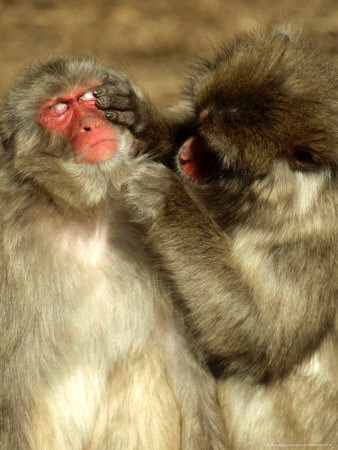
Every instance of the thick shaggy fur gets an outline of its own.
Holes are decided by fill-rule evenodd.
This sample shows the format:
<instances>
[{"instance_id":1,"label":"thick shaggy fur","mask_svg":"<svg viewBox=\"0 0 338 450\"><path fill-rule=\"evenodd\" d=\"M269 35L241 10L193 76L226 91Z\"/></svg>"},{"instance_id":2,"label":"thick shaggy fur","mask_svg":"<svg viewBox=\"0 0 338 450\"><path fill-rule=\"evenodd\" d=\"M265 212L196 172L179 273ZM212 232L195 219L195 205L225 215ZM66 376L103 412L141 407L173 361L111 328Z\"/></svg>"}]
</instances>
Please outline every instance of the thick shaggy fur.
<instances>
[{"instance_id":1,"label":"thick shaggy fur","mask_svg":"<svg viewBox=\"0 0 338 450\"><path fill-rule=\"evenodd\" d=\"M147 224L149 240L156 252L184 314L188 333L218 379L218 388L229 438L235 449L261 449L267 445L338 445L337 213L338 111L338 71L330 57L304 32L296 27L280 23L240 36L197 65L186 86L183 104L176 110L162 111L130 88L129 125L138 140L140 152L148 151L156 160L173 167L178 177L159 164L146 164L129 180L126 195L137 220ZM114 86L108 83L97 92L99 106L108 111L106 116L117 123L123 116Z\"/></svg>"},{"instance_id":2,"label":"thick shaggy fur","mask_svg":"<svg viewBox=\"0 0 338 450\"><path fill-rule=\"evenodd\" d=\"M175 324L171 300L145 256L140 227L131 223L119 192L121 184L133 173L140 162L129 157L134 138L126 128L117 125L120 145L117 152L111 160L95 164L76 164L70 143L60 134L44 130L37 122L37 113L43 103L73 88L89 86L93 81L101 82L108 72L116 77L124 77L121 73L110 71L86 57L59 58L33 67L21 75L7 97L1 116L1 132L5 148L0 161L0 405L0 448L4 450L90 450L125 450L224 449L222 423L218 409L214 382L189 353L187 344Z\"/></svg>"}]
</instances>

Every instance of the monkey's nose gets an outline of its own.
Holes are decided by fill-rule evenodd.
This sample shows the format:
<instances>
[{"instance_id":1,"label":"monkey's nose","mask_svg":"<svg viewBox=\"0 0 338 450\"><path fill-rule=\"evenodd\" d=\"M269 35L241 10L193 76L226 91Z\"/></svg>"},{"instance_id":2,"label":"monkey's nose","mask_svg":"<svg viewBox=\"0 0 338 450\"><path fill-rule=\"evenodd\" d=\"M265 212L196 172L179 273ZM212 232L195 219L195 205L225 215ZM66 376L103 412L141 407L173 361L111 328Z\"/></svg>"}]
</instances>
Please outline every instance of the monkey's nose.
<instances>
[{"instance_id":1,"label":"monkey's nose","mask_svg":"<svg viewBox=\"0 0 338 450\"><path fill-rule=\"evenodd\" d=\"M80 128L82 132L88 132L92 131L97 127L99 123L96 117L92 117L88 116L87 117L83 117L80 124Z\"/></svg>"}]
</instances>

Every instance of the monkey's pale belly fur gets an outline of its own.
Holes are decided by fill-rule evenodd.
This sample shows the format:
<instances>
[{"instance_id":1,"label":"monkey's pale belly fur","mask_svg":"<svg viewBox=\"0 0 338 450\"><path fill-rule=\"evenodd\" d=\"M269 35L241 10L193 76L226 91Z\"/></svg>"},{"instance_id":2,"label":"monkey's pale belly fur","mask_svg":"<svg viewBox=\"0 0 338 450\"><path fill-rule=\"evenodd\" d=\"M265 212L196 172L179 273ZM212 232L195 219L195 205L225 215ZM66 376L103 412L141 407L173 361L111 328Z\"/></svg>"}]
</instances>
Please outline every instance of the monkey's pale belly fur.
<instances>
[{"instance_id":1,"label":"monkey's pale belly fur","mask_svg":"<svg viewBox=\"0 0 338 450\"><path fill-rule=\"evenodd\" d=\"M108 212L103 208L95 222L85 215L79 220L77 215L62 215L54 205L45 205L38 213L32 205L24 221L13 221L13 210L4 219L1 247L6 257L0 259L0 270L4 281L0 286L3 298L9 300L8 314L3 319L3 348L9 347L4 373L3 391L8 395L8 407L1 416L10 419L9 432L0 433L0 447L10 450L24 449L45 450L123 450L127 449L148 450L208 449L209 438L215 450L224 448L221 436L214 383L189 352L185 340L174 323L170 300L155 273L150 267L140 243L138 231L125 218L125 213L118 200L110 199ZM11 441L14 426L18 426L23 436L22 441ZM5 195L0 195L0 201L4 204ZM21 381L13 385L13 377ZM216 434L208 434L209 426ZM3 301L1 313L7 307ZM14 420L10 416L13 404ZM21 446L17 442L28 442ZM3 250L7 245L9 252Z\"/></svg>"},{"instance_id":2,"label":"monkey's pale belly fur","mask_svg":"<svg viewBox=\"0 0 338 450\"><path fill-rule=\"evenodd\" d=\"M288 378L269 386L254 386L249 383L244 384L240 378L232 377L220 384L220 402L223 408L225 419L228 426L229 437L236 448L252 450L258 449L263 445L276 445L282 442L291 443L296 432L303 433L304 446L298 444L298 448L306 449L307 437L322 445L322 431L325 424L334 427L334 414L325 417L322 411L327 412L323 407L323 398L334 398L336 390L335 381L338 368L335 356L336 352L334 339L328 337L314 354L298 367L293 372ZM307 409L309 402L318 415L308 413ZM333 435L328 434L326 439L334 439ZM289 415L284 415L286 410ZM308 430L311 430L311 437Z\"/></svg>"},{"instance_id":3,"label":"monkey's pale belly fur","mask_svg":"<svg viewBox=\"0 0 338 450\"><path fill-rule=\"evenodd\" d=\"M156 354L156 344L165 336L165 330L158 329L154 308L152 277L148 272L146 262L141 269L131 264L132 258L124 257L107 243L114 233L113 227L106 222L90 228L79 222L58 223L42 220L35 238L40 242L45 241L45 251L51 253L53 263L62 268L72 267L72 271L63 273L55 287L50 289L48 303L56 307L64 302L64 298L72 285L71 297L77 301L57 318L59 322L55 327L60 332L48 342L37 342L45 356L46 360L56 359L61 371L56 370L40 393L36 405L31 412L32 420L40 429L35 439L42 449L51 436L47 426L45 436L41 433L41 423L51 423L55 449L82 449L83 441L94 442L90 448L105 448L100 440L108 427L116 427L116 448L135 448L139 445L147 449L147 443L138 444L140 437L135 429L147 427L148 416L142 417L141 411L150 401L158 411L159 423L154 415L151 427L163 428L161 413L170 413L176 428L177 442L171 442L169 448L179 448L179 419L175 401ZM159 401L153 403L160 383L169 396L169 410L164 411ZM37 286L52 268L47 265L42 266L35 281ZM130 432L127 437L118 436L123 422L128 423ZM165 426L158 434L158 445L162 446L166 438ZM145 356L151 363L151 370L146 370L141 360ZM146 328L140 327L140 315L145 317L142 321L149 323ZM127 272L133 282L125 283L124 276ZM138 303L138 314L133 316L132 309ZM63 346L67 347L68 358L63 358ZM170 333L170 342L175 338L175 333ZM126 399L134 398L132 407ZM142 301L148 297L150 301Z\"/></svg>"},{"instance_id":4,"label":"monkey's pale belly fur","mask_svg":"<svg viewBox=\"0 0 338 450\"><path fill-rule=\"evenodd\" d=\"M107 225L102 225L98 224L93 234L86 233L85 230L79 230L76 225L70 227L65 232L61 239L62 248L66 251L74 251L74 256L78 259L79 263L82 263L86 265L90 265L94 267L100 264L104 257L104 253L107 248L107 234L108 232Z\"/></svg>"}]
</instances>

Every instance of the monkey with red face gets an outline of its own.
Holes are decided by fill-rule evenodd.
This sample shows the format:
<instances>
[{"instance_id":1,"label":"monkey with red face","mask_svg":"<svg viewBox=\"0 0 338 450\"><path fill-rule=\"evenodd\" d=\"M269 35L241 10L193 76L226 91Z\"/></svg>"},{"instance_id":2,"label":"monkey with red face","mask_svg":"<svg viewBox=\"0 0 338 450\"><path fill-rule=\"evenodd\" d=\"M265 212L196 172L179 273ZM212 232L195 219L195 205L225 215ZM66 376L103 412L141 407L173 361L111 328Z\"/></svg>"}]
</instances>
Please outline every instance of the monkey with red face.
<instances>
[{"instance_id":1,"label":"monkey with red face","mask_svg":"<svg viewBox=\"0 0 338 450\"><path fill-rule=\"evenodd\" d=\"M112 125L96 107L92 91L103 81L106 73L121 81L126 77L120 72L110 71L94 61L83 57L58 58L33 66L21 75L8 95L1 113L0 129L4 147L0 163L0 275L0 448L8 450L157 449L221 449L225 448L213 381L192 356L175 320L171 301L154 270L150 268L143 248L141 227L131 222L119 192L121 185L135 169L140 161L130 158L134 138L124 126Z\"/></svg>"}]
</instances>

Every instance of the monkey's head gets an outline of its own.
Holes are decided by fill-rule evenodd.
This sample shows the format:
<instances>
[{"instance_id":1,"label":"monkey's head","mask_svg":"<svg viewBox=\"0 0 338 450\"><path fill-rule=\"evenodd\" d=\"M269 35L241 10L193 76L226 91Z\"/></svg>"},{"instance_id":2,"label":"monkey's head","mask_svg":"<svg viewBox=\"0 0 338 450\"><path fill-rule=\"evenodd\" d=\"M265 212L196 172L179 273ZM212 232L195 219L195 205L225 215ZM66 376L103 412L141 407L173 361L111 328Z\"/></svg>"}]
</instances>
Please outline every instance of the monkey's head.
<instances>
[{"instance_id":1,"label":"monkey's head","mask_svg":"<svg viewBox=\"0 0 338 450\"><path fill-rule=\"evenodd\" d=\"M112 72L115 78L124 76L122 72L111 71L92 59L79 56L73 56L53 59L44 63L33 65L20 75L8 95L1 114L0 131L7 159L11 160L18 176L28 180L32 180L39 185L46 186L45 180L46 174L68 177L69 183L90 185L91 181L96 180L93 191L100 182L100 191L103 195L109 183L119 184L123 165L133 140L129 131L122 127L109 123L102 112L97 109L92 91Z\"/></svg>"},{"instance_id":2,"label":"monkey's head","mask_svg":"<svg viewBox=\"0 0 338 450\"><path fill-rule=\"evenodd\" d=\"M180 149L177 163L181 174L197 193L208 196L210 190L216 196L209 202L217 205L217 192L230 192L230 198L238 200L251 190L251 198L259 192L259 186L267 186L267 176L271 184L278 176L281 182L292 183L293 178L296 184L297 174L302 173L303 177L335 168L338 160L338 75L333 63L301 31L279 24L270 27L263 32L259 31L240 36L229 46L225 47L209 60L202 60L185 90L196 108L197 124L191 136Z\"/></svg>"}]
</instances>

